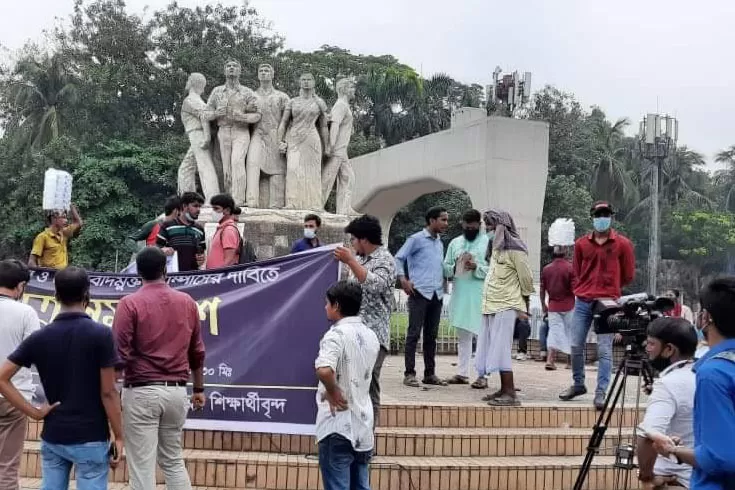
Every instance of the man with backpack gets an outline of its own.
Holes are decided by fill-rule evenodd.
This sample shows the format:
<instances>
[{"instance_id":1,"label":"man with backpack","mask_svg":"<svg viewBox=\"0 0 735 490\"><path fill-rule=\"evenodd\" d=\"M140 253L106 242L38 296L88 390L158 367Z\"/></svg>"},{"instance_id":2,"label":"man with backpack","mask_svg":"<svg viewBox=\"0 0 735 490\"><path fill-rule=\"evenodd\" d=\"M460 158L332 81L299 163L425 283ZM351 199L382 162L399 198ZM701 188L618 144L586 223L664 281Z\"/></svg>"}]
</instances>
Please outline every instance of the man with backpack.
<instances>
[{"instance_id":1,"label":"man with backpack","mask_svg":"<svg viewBox=\"0 0 735 490\"><path fill-rule=\"evenodd\" d=\"M251 246L241 237L237 224L234 213L237 208L233 198L228 194L217 194L210 199L214 219L218 221L218 225L211 242L206 264L206 270L221 268L243 263L254 262L256 258Z\"/></svg>"}]
</instances>

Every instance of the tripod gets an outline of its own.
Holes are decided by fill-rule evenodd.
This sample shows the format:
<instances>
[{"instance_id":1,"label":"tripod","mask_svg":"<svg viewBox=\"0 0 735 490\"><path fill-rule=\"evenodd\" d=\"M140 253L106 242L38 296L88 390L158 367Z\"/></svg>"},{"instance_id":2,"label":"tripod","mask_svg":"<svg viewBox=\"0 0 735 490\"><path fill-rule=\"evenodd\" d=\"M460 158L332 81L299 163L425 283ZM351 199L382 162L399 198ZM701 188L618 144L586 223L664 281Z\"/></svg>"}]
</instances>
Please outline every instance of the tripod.
<instances>
[{"instance_id":1,"label":"tripod","mask_svg":"<svg viewBox=\"0 0 735 490\"><path fill-rule=\"evenodd\" d=\"M589 473L592 462L599 450L616 408L620 402L618 430L618 443L622 440L623 417L625 416L625 398L628 376L643 377L644 386L651 386L653 381L653 370L642 347L643 339L625 339L626 345L625 355L618 367L611 388L608 393L601 412L594 427L588 444L586 456L574 486L574 490L582 490L585 481ZM635 453L634 442L628 445L619 445L616 451L616 457L615 468L622 470L630 470L636 467L634 460ZM634 411L634 427L637 427L638 423L640 400L640 386L638 386ZM620 472L616 472L615 488L628 488L629 482L629 471L625 471L623 487L619 486L621 478Z\"/></svg>"}]
</instances>

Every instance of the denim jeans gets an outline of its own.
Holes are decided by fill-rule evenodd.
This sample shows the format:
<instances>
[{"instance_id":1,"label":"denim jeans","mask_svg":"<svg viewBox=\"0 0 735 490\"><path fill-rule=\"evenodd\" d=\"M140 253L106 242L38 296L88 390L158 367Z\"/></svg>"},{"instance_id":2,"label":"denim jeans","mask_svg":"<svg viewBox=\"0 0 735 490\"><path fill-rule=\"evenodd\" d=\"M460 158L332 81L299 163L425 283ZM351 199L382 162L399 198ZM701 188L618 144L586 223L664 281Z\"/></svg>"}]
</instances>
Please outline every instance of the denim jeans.
<instances>
[{"instance_id":1,"label":"denim jeans","mask_svg":"<svg viewBox=\"0 0 735 490\"><path fill-rule=\"evenodd\" d=\"M586 341L593 319L593 313L592 308L595 301L587 301L577 298L575 302L571 341L573 378L575 387L585 387L585 353ZM612 367L613 334L597 335L598 369L597 387L594 394L604 396L610 382Z\"/></svg>"},{"instance_id":2,"label":"denim jeans","mask_svg":"<svg viewBox=\"0 0 735 490\"><path fill-rule=\"evenodd\" d=\"M41 490L61 490L68 489L71 469L75 466L77 487L78 490L106 490L108 483L109 461L109 442L105 441L71 445L65 445L53 444L42 440L41 447L42 469L42 481Z\"/></svg>"},{"instance_id":3,"label":"denim jeans","mask_svg":"<svg viewBox=\"0 0 735 490\"><path fill-rule=\"evenodd\" d=\"M319 463L322 476L324 490L370 490L369 475L369 463L372 451L361 452L355 451L350 442L345 438L337 434L331 434L319 442Z\"/></svg>"},{"instance_id":4,"label":"denim jeans","mask_svg":"<svg viewBox=\"0 0 735 490\"><path fill-rule=\"evenodd\" d=\"M547 352L547 340L549 328L548 320L544 320L539 328L539 332L540 352L544 353Z\"/></svg>"}]
</instances>

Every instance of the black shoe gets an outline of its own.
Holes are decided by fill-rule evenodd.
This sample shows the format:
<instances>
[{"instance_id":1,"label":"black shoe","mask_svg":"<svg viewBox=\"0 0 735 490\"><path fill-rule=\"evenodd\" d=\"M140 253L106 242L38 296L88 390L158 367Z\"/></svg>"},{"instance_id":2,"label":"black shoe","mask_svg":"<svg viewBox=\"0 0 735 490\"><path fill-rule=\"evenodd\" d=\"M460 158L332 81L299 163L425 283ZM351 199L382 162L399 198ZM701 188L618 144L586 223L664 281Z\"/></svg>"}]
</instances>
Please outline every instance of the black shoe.
<instances>
[{"instance_id":1,"label":"black shoe","mask_svg":"<svg viewBox=\"0 0 735 490\"><path fill-rule=\"evenodd\" d=\"M593 403L597 411L601 411L604 409L605 399L605 394L599 394L599 393L595 395L595 397Z\"/></svg>"},{"instance_id":2,"label":"black shoe","mask_svg":"<svg viewBox=\"0 0 735 490\"><path fill-rule=\"evenodd\" d=\"M564 401L570 401L579 396L585 395L587 392L586 387L581 387L573 386L568 389L559 395L559 398Z\"/></svg>"}]
</instances>

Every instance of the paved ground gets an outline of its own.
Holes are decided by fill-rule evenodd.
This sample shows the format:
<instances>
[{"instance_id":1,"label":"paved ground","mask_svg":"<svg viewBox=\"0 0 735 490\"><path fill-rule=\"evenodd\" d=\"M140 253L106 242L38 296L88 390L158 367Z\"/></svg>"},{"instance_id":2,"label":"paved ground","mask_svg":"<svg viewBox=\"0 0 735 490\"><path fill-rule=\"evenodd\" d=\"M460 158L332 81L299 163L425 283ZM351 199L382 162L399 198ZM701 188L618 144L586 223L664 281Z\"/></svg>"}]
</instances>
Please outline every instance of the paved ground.
<instances>
[{"instance_id":1,"label":"paved ground","mask_svg":"<svg viewBox=\"0 0 735 490\"><path fill-rule=\"evenodd\" d=\"M403 356L389 356L386 360L381 374L382 400L389 403L412 402L446 402L458 404L471 403L478 403L488 390L474 390L465 385L458 385L443 387L430 387L410 388L403 385L404 360ZM571 370L565 369L563 364L557 364L557 371L545 371L543 363L528 360L523 362L514 361L515 386L521 389L519 396L522 402L565 404L558 397L559 393L571 385ZM456 356L437 356L437 374L444 379L456 374ZM598 369L594 366L586 366L586 377L588 394L576 399L575 402L592 404ZM638 377L629 377L628 384L626 406L631 406L635 401L638 383ZM496 391L499 387L499 377L493 374L489 379L489 390ZM416 369L418 373L423 373L423 359L417 354ZM641 395L641 403L645 402L645 395Z\"/></svg>"}]
</instances>

